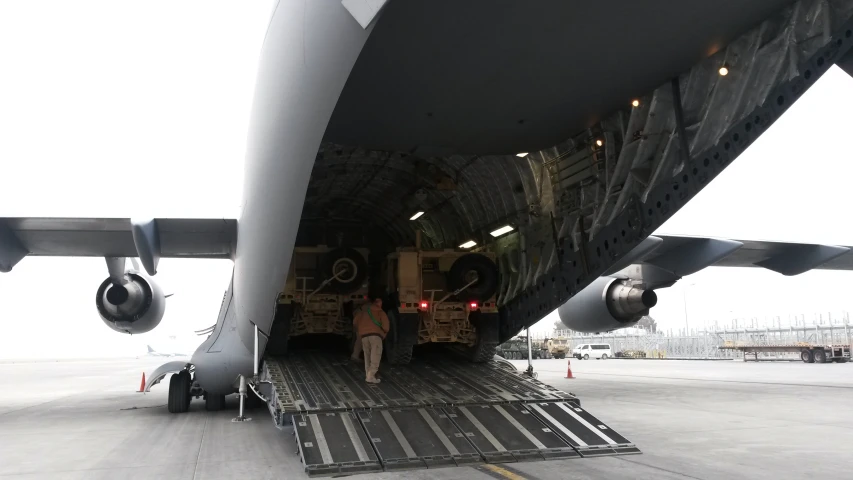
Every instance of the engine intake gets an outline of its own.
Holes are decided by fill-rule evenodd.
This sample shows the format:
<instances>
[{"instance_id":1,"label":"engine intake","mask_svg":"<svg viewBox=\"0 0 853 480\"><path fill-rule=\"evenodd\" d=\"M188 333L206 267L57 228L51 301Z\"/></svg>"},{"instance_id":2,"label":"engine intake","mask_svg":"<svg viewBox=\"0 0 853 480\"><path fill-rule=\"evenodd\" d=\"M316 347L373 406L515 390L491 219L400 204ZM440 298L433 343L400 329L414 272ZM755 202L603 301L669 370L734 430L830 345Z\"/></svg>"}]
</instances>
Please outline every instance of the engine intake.
<instances>
[{"instance_id":1,"label":"engine intake","mask_svg":"<svg viewBox=\"0 0 853 480\"><path fill-rule=\"evenodd\" d=\"M161 321L165 311L165 297L160 288L154 281L138 273L127 272L123 278L124 284L115 284L112 278L106 279L99 287L96 297L96 305L101 318L107 326L116 331L129 334L145 333L155 328Z\"/></svg>"},{"instance_id":2,"label":"engine intake","mask_svg":"<svg viewBox=\"0 0 853 480\"><path fill-rule=\"evenodd\" d=\"M590 333L603 332L629 327L639 321L657 302L657 296L654 291L644 289L634 286L627 282L614 277L600 277L560 307L558 313L563 324L575 331Z\"/></svg>"}]
</instances>

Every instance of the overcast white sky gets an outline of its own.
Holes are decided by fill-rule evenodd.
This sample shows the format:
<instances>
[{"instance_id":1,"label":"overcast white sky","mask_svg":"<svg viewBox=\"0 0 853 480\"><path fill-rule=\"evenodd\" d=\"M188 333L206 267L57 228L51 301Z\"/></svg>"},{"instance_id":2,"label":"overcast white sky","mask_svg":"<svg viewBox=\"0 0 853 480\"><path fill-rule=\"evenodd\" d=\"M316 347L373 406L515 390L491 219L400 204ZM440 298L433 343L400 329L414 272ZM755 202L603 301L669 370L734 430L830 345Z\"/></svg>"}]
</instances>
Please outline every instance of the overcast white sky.
<instances>
[{"instance_id":1,"label":"overcast white sky","mask_svg":"<svg viewBox=\"0 0 853 480\"><path fill-rule=\"evenodd\" d=\"M243 155L257 59L272 2L268 0L248 2L0 2L0 173L0 216L131 217L235 217L239 205ZM723 174L661 228L659 232L853 245L853 226L849 223L850 133L849 112L853 111L853 79L834 68ZM229 261L162 260L157 279L171 297L162 324L151 333L131 337L118 334L101 324L94 307L95 290L107 275L101 258L26 258L10 274L0 275L0 358L82 357L144 354L146 343L160 349L191 352L202 339L191 332L213 324L232 268ZM684 328L684 286L691 329L714 320L727 324L734 317L782 316L853 310L853 297L848 293L853 274L844 272L809 272L793 279L757 269L716 269L702 271L659 293L659 305L651 312L664 328ZM536 329L550 329L554 319L549 316Z\"/></svg>"}]
</instances>

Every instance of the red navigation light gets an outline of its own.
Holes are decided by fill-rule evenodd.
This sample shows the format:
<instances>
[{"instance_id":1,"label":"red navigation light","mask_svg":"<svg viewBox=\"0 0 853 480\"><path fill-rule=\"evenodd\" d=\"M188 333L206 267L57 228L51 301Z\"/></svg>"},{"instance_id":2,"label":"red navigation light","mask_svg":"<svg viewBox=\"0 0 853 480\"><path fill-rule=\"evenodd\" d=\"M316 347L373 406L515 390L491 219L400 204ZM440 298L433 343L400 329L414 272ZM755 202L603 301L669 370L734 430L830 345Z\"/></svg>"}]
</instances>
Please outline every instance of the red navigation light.
<instances>
[{"instance_id":1,"label":"red navigation light","mask_svg":"<svg viewBox=\"0 0 853 480\"><path fill-rule=\"evenodd\" d=\"M476 302L472 302L471 301L470 306L472 310L476 310L478 307L478 303Z\"/></svg>"},{"instance_id":2,"label":"red navigation light","mask_svg":"<svg viewBox=\"0 0 853 480\"><path fill-rule=\"evenodd\" d=\"M424 301L423 300L420 304L420 308L423 310L426 310L428 307L428 302Z\"/></svg>"}]
</instances>

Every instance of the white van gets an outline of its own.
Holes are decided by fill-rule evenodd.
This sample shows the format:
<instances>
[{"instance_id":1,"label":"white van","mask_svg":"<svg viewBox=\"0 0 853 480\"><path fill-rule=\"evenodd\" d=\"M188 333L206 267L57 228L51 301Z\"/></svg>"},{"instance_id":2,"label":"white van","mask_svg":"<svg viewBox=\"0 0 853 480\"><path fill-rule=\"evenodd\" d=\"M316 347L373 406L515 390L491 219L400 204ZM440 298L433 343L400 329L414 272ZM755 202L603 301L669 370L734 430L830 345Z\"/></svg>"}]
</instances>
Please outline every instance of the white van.
<instances>
[{"instance_id":1,"label":"white van","mask_svg":"<svg viewBox=\"0 0 853 480\"><path fill-rule=\"evenodd\" d=\"M599 359L605 359L614 357L613 356L610 344L582 344L574 348L573 352L573 356L578 359L582 359L587 360L592 358Z\"/></svg>"}]
</instances>

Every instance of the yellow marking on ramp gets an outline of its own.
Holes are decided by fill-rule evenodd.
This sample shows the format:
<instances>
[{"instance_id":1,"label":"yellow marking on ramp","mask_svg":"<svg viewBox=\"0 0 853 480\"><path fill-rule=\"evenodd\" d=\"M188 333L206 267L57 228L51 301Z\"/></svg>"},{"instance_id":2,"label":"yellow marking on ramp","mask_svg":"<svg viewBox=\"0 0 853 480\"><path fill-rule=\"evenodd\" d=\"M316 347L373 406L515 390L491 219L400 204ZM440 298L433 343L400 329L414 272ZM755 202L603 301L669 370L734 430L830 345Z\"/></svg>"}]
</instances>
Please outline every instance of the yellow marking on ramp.
<instances>
[{"instance_id":1,"label":"yellow marking on ramp","mask_svg":"<svg viewBox=\"0 0 853 480\"><path fill-rule=\"evenodd\" d=\"M487 464L480 467L481 468L489 471L497 475L501 478L508 480L529 480L528 478L510 471L507 469L497 465L493 464Z\"/></svg>"}]
</instances>

